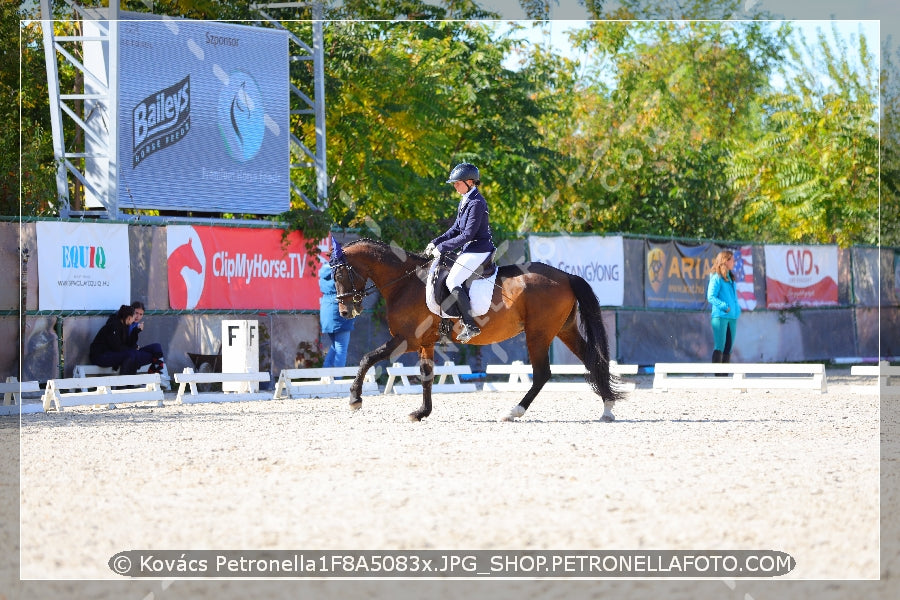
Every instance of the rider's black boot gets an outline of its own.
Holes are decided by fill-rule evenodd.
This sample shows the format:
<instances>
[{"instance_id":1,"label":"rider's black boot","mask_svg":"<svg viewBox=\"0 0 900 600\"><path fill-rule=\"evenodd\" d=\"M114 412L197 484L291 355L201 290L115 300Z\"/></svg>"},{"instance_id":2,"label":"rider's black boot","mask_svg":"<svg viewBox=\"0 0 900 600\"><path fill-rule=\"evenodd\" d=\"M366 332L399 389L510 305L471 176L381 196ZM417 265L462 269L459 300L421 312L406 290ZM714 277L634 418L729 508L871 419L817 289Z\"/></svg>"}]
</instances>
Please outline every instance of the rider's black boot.
<instances>
[{"instance_id":1,"label":"rider's black boot","mask_svg":"<svg viewBox=\"0 0 900 600\"><path fill-rule=\"evenodd\" d=\"M464 344L481 333L481 329L476 323L472 315L470 298L464 288L460 286L453 289L452 292L455 298L461 314L461 319L463 323L463 331L459 334L457 339Z\"/></svg>"}]
</instances>

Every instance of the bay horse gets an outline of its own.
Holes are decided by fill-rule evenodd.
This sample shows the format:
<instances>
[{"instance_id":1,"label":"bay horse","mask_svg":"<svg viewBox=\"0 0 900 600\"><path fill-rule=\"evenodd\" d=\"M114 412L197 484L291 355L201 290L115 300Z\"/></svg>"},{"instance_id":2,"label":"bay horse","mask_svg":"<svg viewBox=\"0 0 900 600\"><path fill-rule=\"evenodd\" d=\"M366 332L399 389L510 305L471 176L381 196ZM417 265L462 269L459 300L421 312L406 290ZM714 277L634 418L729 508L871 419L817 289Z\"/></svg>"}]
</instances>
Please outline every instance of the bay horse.
<instances>
[{"instance_id":1,"label":"bay horse","mask_svg":"<svg viewBox=\"0 0 900 600\"><path fill-rule=\"evenodd\" d=\"M509 339L524 331L529 358L533 369L532 385L520 402L501 420L510 421L523 416L534 399L551 376L549 350L553 337L559 337L586 367L585 379L604 402L603 421L614 421L612 408L621 393L613 387L614 379L610 372L607 336L601 318L599 302L589 284L582 278L542 263L499 267L490 307L486 314L476 318L482 331L468 343L478 345L487 345ZM340 314L347 319L361 315L363 297L377 289L385 299L390 339L380 347L364 355L358 372L350 388L350 405L354 410L362 407L361 389L366 372L376 363L409 352L418 352L423 398L422 406L409 415L410 420L419 421L432 413L431 393L434 374L434 348L441 338L439 317L431 312L426 305L426 276L431 259L376 240L362 238L342 246L333 238L332 264ZM459 319L454 319L453 340L461 330ZM375 288L365 287L370 279Z\"/></svg>"}]
</instances>

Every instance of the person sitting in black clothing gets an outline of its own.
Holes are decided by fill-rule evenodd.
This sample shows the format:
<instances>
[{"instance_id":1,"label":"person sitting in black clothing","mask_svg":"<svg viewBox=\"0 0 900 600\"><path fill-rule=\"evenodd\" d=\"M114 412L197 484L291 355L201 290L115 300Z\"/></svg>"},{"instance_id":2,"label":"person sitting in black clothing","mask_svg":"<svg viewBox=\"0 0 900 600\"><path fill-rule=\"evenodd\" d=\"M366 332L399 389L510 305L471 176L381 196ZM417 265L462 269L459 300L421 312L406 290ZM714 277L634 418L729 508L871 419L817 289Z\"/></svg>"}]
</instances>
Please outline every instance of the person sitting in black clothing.
<instances>
[{"instance_id":1,"label":"person sitting in black clothing","mask_svg":"<svg viewBox=\"0 0 900 600\"><path fill-rule=\"evenodd\" d=\"M122 305L115 314L111 316L103 327L99 330L90 346L90 359L92 363L99 366L117 368L120 375L134 375L141 366L148 364L153 360L153 356L134 347L136 342L129 333L128 329L134 319L134 309L127 305Z\"/></svg>"}]
</instances>

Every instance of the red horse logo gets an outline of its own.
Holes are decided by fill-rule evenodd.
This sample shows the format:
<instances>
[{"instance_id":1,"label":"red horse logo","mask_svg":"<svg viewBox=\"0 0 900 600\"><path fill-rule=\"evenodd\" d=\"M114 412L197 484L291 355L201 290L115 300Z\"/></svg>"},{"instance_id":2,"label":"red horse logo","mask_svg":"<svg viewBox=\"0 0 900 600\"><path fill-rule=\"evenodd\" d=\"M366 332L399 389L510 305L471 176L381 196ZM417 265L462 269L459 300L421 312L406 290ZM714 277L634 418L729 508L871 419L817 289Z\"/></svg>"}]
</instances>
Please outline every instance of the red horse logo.
<instances>
[{"instance_id":1,"label":"red horse logo","mask_svg":"<svg viewBox=\"0 0 900 600\"><path fill-rule=\"evenodd\" d=\"M192 241L190 237L187 242L173 250L168 259L169 300L171 308L180 310L187 309L189 286L185 271L190 270L198 274L202 273L203 267L192 245Z\"/></svg>"}]
</instances>

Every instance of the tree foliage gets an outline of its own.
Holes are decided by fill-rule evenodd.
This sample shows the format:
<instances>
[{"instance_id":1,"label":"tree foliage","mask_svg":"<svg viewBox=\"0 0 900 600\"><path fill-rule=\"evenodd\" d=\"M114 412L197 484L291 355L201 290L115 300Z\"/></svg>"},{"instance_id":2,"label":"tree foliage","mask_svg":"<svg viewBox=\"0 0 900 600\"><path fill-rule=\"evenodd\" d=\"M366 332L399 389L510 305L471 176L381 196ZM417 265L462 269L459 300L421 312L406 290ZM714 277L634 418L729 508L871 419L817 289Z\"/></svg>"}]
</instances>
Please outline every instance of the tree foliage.
<instances>
[{"instance_id":1,"label":"tree foliage","mask_svg":"<svg viewBox=\"0 0 900 600\"><path fill-rule=\"evenodd\" d=\"M864 37L860 37L857 54L848 52L846 41L840 39L835 29L832 41L820 30L815 45L810 45L801 35L799 44L789 47L792 59L782 71L787 84L784 91L773 90L763 97L764 114L759 130L749 144L735 151L728 171L734 178L732 186L746 198L738 230L763 241L776 241L836 243L845 246L854 243L877 244L878 176L877 67Z\"/></svg>"},{"instance_id":2,"label":"tree foliage","mask_svg":"<svg viewBox=\"0 0 900 600\"><path fill-rule=\"evenodd\" d=\"M721 238L730 234L734 197L729 191L722 164L732 144L741 144L755 116L755 99L766 86L784 33L757 23L702 22L597 22L576 41L591 52L590 60L601 66L576 88L571 122L564 125L558 137L574 159L558 200L534 209L534 221L537 228L565 228L586 231L624 231L658 235Z\"/></svg>"}]
</instances>

